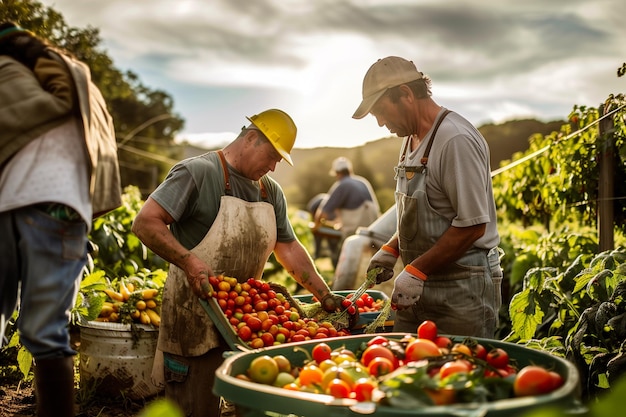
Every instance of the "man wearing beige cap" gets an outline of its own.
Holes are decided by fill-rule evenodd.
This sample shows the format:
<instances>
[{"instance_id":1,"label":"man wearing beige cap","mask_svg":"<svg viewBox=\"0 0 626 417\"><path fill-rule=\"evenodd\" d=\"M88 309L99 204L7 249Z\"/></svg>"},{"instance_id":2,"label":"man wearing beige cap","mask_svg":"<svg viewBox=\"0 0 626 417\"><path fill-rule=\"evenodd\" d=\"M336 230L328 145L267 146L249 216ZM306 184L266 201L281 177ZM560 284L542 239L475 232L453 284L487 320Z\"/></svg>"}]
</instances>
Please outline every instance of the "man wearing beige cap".
<instances>
[{"instance_id":1,"label":"man wearing beige cap","mask_svg":"<svg viewBox=\"0 0 626 417\"><path fill-rule=\"evenodd\" d=\"M396 262L399 257L405 267L395 279L391 303L397 308L394 331L414 332L423 320L433 320L441 333L492 338L495 332L501 300L502 270L500 266L495 204L493 195L488 144L476 128L463 117L440 106L431 97L431 79L418 70L412 62L399 57L390 56L374 63L363 78L363 100L352 117L358 119L372 113L379 124L403 139L396 172L396 204L398 220L396 233L371 259L368 271L378 267L377 284L392 279Z\"/></svg>"}]
</instances>

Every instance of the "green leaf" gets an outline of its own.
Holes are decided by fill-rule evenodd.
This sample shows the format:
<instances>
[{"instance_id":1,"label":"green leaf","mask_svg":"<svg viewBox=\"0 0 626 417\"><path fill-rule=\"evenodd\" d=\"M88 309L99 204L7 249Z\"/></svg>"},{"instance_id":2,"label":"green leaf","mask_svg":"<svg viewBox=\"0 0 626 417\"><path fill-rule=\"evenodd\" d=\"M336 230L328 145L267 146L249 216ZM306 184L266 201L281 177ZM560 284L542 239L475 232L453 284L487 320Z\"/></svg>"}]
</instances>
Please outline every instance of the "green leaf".
<instances>
[{"instance_id":1,"label":"green leaf","mask_svg":"<svg viewBox=\"0 0 626 417\"><path fill-rule=\"evenodd\" d=\"M18 366L25 379L27 377L30 371L32 364L32 359L33 359L32 355L26 348L22 346L19 350L17 356Z\"/></svg>"},{"instance_id":2,"label":"green leaf","mask_svg":"<svg viewBox=\"0 0 626 417\"><path fill-rule=\"evenodd\" d=\"M99 291L107 288L107 283L105 277L105 273L103 270L99 270L85 276L81 282L80 287L80 291L87 291L91 290L95 291Z\"/></svg>"},{"instance_id":3,"label":"green leaf","mask_svg":"<svg viewBox=\"0 0 626 417\"><path fill-rule=\"evenodd\" d=\"M138 417L183 417L183 413L181 409L172 401L163 397L162 399L158 399L152 402L142 410Z\"/></svg>"},{"instance_id":4,"label":"green leaf","mask_svg":"<svg viewBox=\"0 0 626 417\"><path fill-rule=\"evenodd\" d=\"M542 322L544 313L541 309L537 299L536 292L531 289L526 289L521 292L515 294L511 300L509 311L512 323L512 330L519 336L521 340L529 340L533 337L537 328Z\"/></svg>"}]
</instances>

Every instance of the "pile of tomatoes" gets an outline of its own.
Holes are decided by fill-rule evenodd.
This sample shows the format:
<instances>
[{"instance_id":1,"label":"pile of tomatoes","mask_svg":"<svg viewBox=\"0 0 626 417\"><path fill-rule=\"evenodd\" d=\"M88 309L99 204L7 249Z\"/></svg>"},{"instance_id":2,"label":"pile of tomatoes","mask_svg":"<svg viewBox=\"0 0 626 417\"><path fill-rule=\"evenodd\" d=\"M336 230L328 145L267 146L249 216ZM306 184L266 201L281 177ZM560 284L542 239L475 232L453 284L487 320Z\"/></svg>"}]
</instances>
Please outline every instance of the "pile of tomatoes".
<instances>
[{"instance_id":1,"label":"pile of tomatoes","mask_svg":"<svg viewBox=\"0 0 626 417\"><path fill-rule=\"evenodd\" d=\"M210 283L213 289L213 296L237 336L251 348L259 348L286 343L350 335L347 329L338 330L331 323L301 316L296 308L292 306L283 294L272 289L269 283L251 278L240 284L236 278L219 275L210 277Z\"/></svg>"},{"instance_id":2,"label":"pile of tomatoes","mask_svg":"<svg viewBox=\"0 0 626 417\"><path fill-rule=\"evenodd\" d=\"M346 298L357 308L359 313L377 312L381 310L385 300L381 298L380 299L376 299L369 294L368 293L364 293L359 297L355 300L353 300L354 293L346 295Z\"/></svg>"},{"instance_id":3,"label":"pile of tomatoes","mask_svg":"<svg viewBox=\"0 0 626 417\"><path fill-rule=\"evenodd\" d=\"M407 408L419 406L492 401L514 397L540 395L554 391L563 384L563 377L556 372L537 365L529 365L519 369L502 347L487 347L468 337L461 343L453 343L449 337L438 335L436 324L427 320L419 326L416 335L405 334L401 339L394 339L382 334L373 337L362 344L356 352L343 348L332 349L324 340L312 346L307 362L299 366L292 364L282 355L271 356L267 354L254 358L246 373L236 377L285 389L331 395L337 398L350 398L359 401L373 401L394 407Z\"/></svg>"}]
</instances>

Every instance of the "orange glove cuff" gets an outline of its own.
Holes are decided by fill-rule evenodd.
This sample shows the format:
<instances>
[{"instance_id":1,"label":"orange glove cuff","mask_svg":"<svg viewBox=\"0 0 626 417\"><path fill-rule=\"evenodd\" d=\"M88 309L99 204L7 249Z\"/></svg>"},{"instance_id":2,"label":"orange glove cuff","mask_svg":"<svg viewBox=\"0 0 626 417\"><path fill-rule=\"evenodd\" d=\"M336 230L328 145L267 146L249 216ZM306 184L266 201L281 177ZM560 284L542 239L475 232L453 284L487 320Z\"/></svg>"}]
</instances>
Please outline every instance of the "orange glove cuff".
<instances>
[{"instance_id":1,"label":"orange glove cuff","mask_svg":"<svg viewBox=\"0 0 626 417\"><path fill-rule=\"evenodd\" d=\"M427 279L427 275L418 269L413 266L412 264L408 264L405 268L406 271L424 281Z\"/></svg>"},{"instance_id":2,"label":"orange glove cuff","mask_svg":"<svg viewBox=\"0 0 626 417\"><path fill-rule=\"evenodd\" d=\"M395 257L398 258L399 256L399 254L397 250L392 247L385 244L381 248L382 250L391 254Z\"/></svg>"}]
</instances>

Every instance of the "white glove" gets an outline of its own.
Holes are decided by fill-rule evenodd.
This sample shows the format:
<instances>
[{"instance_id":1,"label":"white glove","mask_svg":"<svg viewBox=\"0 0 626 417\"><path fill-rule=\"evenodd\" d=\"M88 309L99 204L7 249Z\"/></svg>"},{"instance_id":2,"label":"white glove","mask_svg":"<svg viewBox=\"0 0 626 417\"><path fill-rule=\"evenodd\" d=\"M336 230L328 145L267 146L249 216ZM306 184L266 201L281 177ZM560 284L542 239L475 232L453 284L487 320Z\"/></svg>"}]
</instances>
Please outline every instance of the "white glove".
<instances>
[{"instance_id":1,"label":"white glove","mask_svg":"<svg viewBox=\"0 0 626 417\"><path fill-rule=\"evenodd\" d=\"M401 310L411 307L414 304L420 299L423 292L424 282L427 278L425 274L416 268L409 264L404 269L395 279L392 297L392 305Z\"/></svg>"},{"instance_id":2,"label":"white glove","mask_svg":"<svg viewBox=\"0 0 626 417\"><path fill-rule=\"evenodd\" d=\"M393 277L395 265L399 256L397 251L393 248L384 244L372 257L368 266L367 273L376 268L380 268L376 276L376 285L386 281L387 281Z\"/></svg>"}]
</instances>

